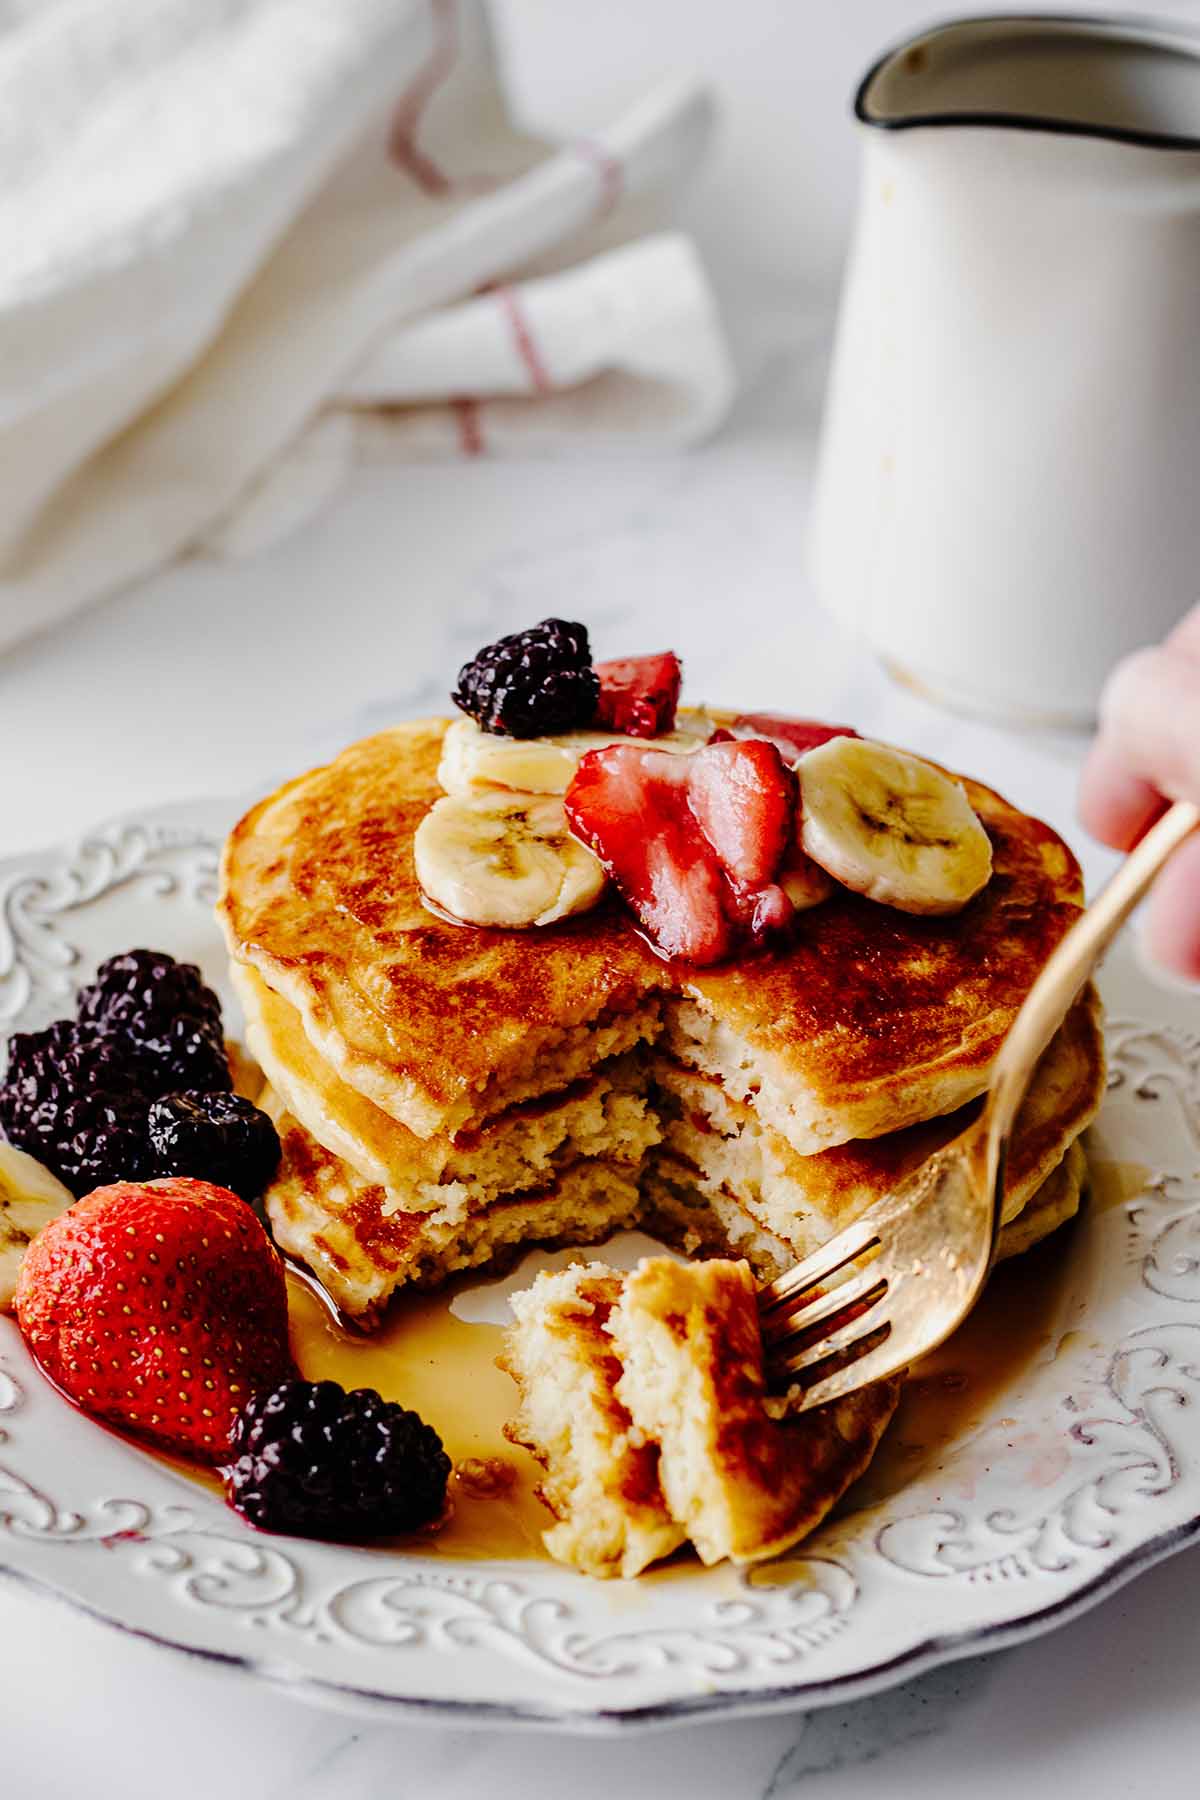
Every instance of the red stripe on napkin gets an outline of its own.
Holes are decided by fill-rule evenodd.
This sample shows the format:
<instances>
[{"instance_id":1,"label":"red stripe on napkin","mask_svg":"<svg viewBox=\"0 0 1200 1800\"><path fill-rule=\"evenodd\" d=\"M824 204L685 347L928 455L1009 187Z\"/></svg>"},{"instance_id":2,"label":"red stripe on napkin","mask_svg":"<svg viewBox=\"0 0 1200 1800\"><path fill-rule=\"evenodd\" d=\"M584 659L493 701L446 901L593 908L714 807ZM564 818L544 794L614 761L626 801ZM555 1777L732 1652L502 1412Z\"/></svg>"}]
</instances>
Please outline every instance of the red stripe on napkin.
<instances>
[{"instance_id":1,"label":"red stripe on napkin","mask_svg":"<svg viewBox=\"0 0 1200 1800\"><path fill-rule=\"evenodd\" d=\"M455 0L431 0L432 43L429 55L393 109L389 132L388 154L391 161L408 173L423 192L443 199L451 193L453 184L449 176L420 148L417 139L423 116L434 95L451 75L459 53Z\"/></svg>"},{"instance_id":2,"label":"red stripe on napkin","mask_svg":"<svg viewBox=\"0 0 1200 1800\"><path fill-rule=\"evenodd\" d=\"M502 178L486 172L452 176L418 142L428 106L454 73L461 52L456 11L457 0L430 0L432 40L429 55L395 105L390 122L387 151L389 160L410 176L416 185L426 194L437 199L490 193L502 184Z\"/></svg>"},{"instance_id":3,"label":"red stripe on napkin","mask_svg":"<svg viewBox=\"0 0 1200 1800\"><path fill-rule=\"evenodd\" d=\"M477 457L484 454L485 446L481 423L481 409L478 399L463 396L452 399L451 404L457 421L460 451L466 457Z\"/></svg>"},{"instance_id":4,"label":"red stripe on napkin","mask_svg":"<svg viewBox=\"0 0 1200 1800\"><path fill-rule=\"evenodd\" d=\"M554 384L534 339L519 293L510 287L502 284L494 287L492 291L509 324L517 351L528 373L535 392L544 393L552 392Z\"/></svg>"}]
</instances>

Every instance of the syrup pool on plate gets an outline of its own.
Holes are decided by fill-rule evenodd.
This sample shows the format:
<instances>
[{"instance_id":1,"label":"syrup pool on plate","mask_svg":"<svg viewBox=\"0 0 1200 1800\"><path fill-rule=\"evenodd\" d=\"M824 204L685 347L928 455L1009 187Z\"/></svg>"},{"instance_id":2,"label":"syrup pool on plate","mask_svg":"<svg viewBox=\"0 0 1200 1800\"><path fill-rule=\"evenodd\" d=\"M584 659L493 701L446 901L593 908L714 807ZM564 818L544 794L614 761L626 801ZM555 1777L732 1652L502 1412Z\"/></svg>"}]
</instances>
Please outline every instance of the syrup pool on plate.
<instances>
[{"instance_id":1,"label":"syrup pool on plate","mask_svg":"<svg viewBox=\"0 0 1200 1800\"><path fill-rule=\"evenodd\" d=\"M394 1300L378 1330L368 1333L339 1325L310 1283L289 1272L288 1297L292 1349L301 1373L310 1380L333 1379L347 1389L367 1386L419 1413L439 1434L456 1470L449 1483L454 1515L438 1530L394 1542L423 1554L442 1553L461 1558L545 1558L541 1535L553 1520L533 1491L541 1471L528 1453L504 1439L502 1426L515 1410L516 1390L510 1377L494 1365L504 1337L499 1325L466 1322L453 1314L454 1285L433 1294L409 1293ZM456 1472L463 1462L498 1463L512 1476L510 1485L492 1493L478 1492Z\"/></svg>"}]
</instances>

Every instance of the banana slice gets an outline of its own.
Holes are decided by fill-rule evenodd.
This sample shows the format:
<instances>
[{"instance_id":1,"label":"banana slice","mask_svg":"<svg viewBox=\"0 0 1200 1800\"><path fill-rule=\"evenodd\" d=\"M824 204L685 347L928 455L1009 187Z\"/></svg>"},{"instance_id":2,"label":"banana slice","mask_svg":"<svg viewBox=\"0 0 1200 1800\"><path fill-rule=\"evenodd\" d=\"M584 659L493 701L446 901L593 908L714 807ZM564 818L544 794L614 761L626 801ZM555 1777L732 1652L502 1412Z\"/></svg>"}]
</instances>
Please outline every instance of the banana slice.
<instances>
[{"instance_id":1,"label":"banana slice","mask_svg":"<svg viewBox=\"0 0 1200 1800\"><path fill-rule=\"evenodd\" d=\"M0 1141L0 1311L11 1309L18 1273L26 1248L42 1227L73 1203L74 1195L37 1160L8 1144Z\"/></svg>"},{"instance_id":2,"label":"banana slice","mask_svg":"<svg viewBox=\"0 0 1200 1800\"><path fill-rule=\"evenodd\" d=\"M606 885L602 865L589 849L570 835L562 802L556 796L515 793L495 789L464 795L450 794L437 801L419 825L413 842L417 877L428 900L464 923L511 928L544 925L594 906Z\"/></svg>"},{"instance_id":3,"label":"banana slice","mask_svg":"<svg viewBox=\"0 0 1200 1800\"><path fill-rule=\"evenodd\" d=\"M882 903L912 914L935 915L959 911L989 880L992 864L991 844L962 787L922 759L869 740L838 737L802 756L797 766L801 795L803 848L841 884Z\"/></svg>"},{"instance_id":4,"label":"banana slice","mask_svg":"<svg viewBox=\"0 0 1200 1800\"><path fill-rule=\"evenodd\" d=\"M589 750L616 744L635 742L678 753L688 753L706 742L713 727L706 715L697 710L680 709L677 730L650 740L632 739L625 736L585 731L524 740L483 732L473 719L464 716L453 721L444 736L437 779L449 794L469 794L495 786L526 793L563 795L582 756Z\"/></svg>"},{"instance_id":5,"label":"banana slice","mask_svg":"<svg viewBox=\"0 0 1200 1800\"><path fill-rule=\"evenodd\" d=\"M797 846L788 856L776 879L797 912L808 910L828 899L836 885L826 870Z\"/></svg>"}]
</instances>

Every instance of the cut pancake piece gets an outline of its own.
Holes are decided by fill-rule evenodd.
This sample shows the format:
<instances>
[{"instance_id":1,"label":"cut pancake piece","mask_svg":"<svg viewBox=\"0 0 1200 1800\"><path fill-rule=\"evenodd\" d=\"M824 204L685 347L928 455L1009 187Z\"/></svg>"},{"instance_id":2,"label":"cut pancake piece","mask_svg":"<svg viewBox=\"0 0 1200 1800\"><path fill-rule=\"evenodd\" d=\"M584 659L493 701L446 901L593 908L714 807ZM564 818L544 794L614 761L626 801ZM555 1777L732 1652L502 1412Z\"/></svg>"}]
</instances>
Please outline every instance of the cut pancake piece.
<instances>
[{"instance_id":1,"label":"cut pancake piece","mask_svg":"<svg viewBox=\"0 0 1200 1800\"><path fill-rule=\"evenodd\" d=\"M873 1384L842 1400L791 1418L767 1397L754 1277L745 1262L717 1260L683 1266L669 1258L644 1259L625 1280L609 1326L623 1370L615 1391L643 1436L660 1448L659 1478L669 1513L685 1529L704 1563L757 1561L790 1547L816 1527L843 1492L866 1467L899 1399L900 1378Z\"/></svg>"},{"instance_id":2,"label":"cut pancake piece","mask_svg":"<svg viewBox=\"0 0 1200 1800\"><path fill-rule=\"evenodd\" d=\"M675 1182L698 1189L719 1210L722 1201L732 1199L802 1256L856 1218L968 1126L977 1115L979 1103L884 1136L841 1145L812 1156L798 1156L786 1140L762 1122L752 1104L730 1096L721 1081L683 1067L661 1050L652 1054L653 1077L661 1093L663 1150L655 1155ZM1071 1011L1040 1062L1017 1121L1006 1172L1005 1222L1016 1217L1097 1112L1104 1093L1105 1069L1100 1002L1090 985Z\"/></svg>"},{"instance_id":3,"label":"cut pancake piece","mask_svg":"<svg viewBox=\"0 0 1200 1800\"><path fill-rule=\"evenodd\" d=\"M636 1164L657 1136L658 1126L643 1094L644 1078L629 1056L604 1063L563 1091L516 1104L475 1130L421 1139L340 1080L313 1048L294 1010L247 967L234 967L234 983L244 1008L247 1038L283 1108L326 1150L345 1161L364 1181L388 1188L391 1205L410 1211L441 1211L460 1214L509 1194L546 1184L566 1161L605 1156Z\"/></svg>"},{"instance_id":4,"label":"cut pancake piece","mask_svg":"<svg viewBox=\"0 0 1200 1800\"><path fill-rule=\"evenodd\" d=\"M997 1050L1037 972L1079 910L1079 869L1061 838L974 781L963 785L991 840L995 870L985 889L957 916L914 918L843 891L801 916L787 946L719 968L680 972L656 958L615 903L535 932L460 928L424 907L413 868L412 834L440 792L436 776L445 720L427 720L377 734L260 803L236 826L225 848L219 912L232 958L251 966L295 1009L312 1044L343 1082L423 1138L477 1124L515 1101L559 1089L659 1029L663 1003L671 1012L672 1049L680 1059L722 1078L732 1098L755 1098L758 1115L802 1154L894 1130L960 1106L985 1088Z\"/></svg>"},{"instance_id":5,"label":"cut pancake piece","mask_svg":"<svg viewBox=\"0 0 1200 1800\"><path fill-rule=\"evenodd\" d=\"M637 1436L615 1390L621 1370L605 1326L621 1290L621 1277L600 1263L541 1274L533 1286L510 1297L516 1323L506 1333L506 1350L501 1362L517 1383L521 1401L505 1435L529 1449L546 1470L538 1494L558 1521L543 1534L550 1556L593 1576L632 1576L681 1545L686 1533L667 1513L658 1479L659 1448Z\"/></svg>"},{"instance_id":6,"label":"cut pancake piece","mask_svg":"<svg viewBox=\"0 0 1200 1800\"><path fill-rule=\"evenodd\" d=\"M279 1172L263 1199L273 1235L281 1250L306 1264L344 1313L367 1325L375 1320L390 1295L404 1285L438 1286L456 1271L500 1263L532 1244L560 1245L593 1244L634 1223L640 1205L635 1166L612 1159L581 1160L556 1172L551 1180L535 1190L511 1194L466 1212L411 1212L397 1206L385 1187L367 1182L339 1158L324 1150L285 1109L268 1087L259 1103L274 1117L283 1147Z\"/></svg>"},{"instance_id":7,"label":"cut pancake piece","mask_svg":"<svg viewBox=\"0 0 1200 1800\"><path fill-rule=\"evenodd\" d=\"M550 1553L591 1573L635 1574L652 1559L656 1534L670 1547L689 1535L704 1561L753 1562L784 1550L812 1530L867 1464L897 1404L899 1380L877 1383L844 1401L790 1419L766 1394L753 1278L745 1264L723 1260L682 1266L669 1258L650 1258L623 1277L599 1264L541 1277L512 1303L519 1323L507 1333L505 1361L522 1394L512 1436L530 1446L548 1470L543 1495L560 1517L545 1539ZM603 1480L604 1438L616 1469L624 1471L631 1444L655 1460L640 1465L632 1499L623 1478ZM579 1295L601 1297L601 1313L576 1305ZM609 1353L597 1339L607 1326ZM597 1556L596 1545L621 1549Z\"/></svg>"}]
</instances>

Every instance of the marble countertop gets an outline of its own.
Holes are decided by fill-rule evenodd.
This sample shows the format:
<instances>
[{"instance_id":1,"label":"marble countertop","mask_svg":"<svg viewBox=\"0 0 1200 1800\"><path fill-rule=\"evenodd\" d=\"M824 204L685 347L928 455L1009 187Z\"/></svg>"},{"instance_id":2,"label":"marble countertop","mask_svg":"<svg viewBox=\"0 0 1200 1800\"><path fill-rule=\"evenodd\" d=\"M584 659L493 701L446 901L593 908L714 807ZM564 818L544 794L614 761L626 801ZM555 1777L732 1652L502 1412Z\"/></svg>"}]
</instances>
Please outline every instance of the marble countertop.
<instances>
[{"instance_id":1,"label":"marble countertop","mask_svg":"<svg viewBox=\"0 0 1200 1800\"><path fill-rule=\"evenodd\" d=\"M689 695L844 719L979 774L1062 829L1082 853L1090 882L1104 877L1110 859L1081 840L1072 809L1080 742L1013 734L939 712L894 686L816 610L803 577L803 538L829 318L827 280L810 280L788 256L747 285L757 246L754 219L738 221L736 246L713 222L735 185L739 158L761 161L767 137L785 135L783 96L775 94L752 137L754 70L772 60L765 43L731 72L733 145L714 170L712 208L696 225L732 306L744 394L720 438L687 458L364 471L327 515L254 562L190 561L0 660L0 857L65 838L110 813L200 793L240 793L315 759L369 725L441 705L450 676L479 643L554 611L587 619L600 656L674 644L686 657ZM987 1796L1060 1791L1104 1797L1190 1791L1200 1759L1200 1555L1184 1554L1153 1570L1081 1619L1024 1647L942 1669L874 1699L809 1715L690 1727L640 1739L604 1741L360 1724L106 1628L12 1583L0 1585L0 1765L13 1800L55 1800L82 1793L135 1800L254 1793L262 1800L434 1794L445 1800L692 1794L695 1800L876 1793ZM913 8L871 0L851 27L826 25L839 93L873 42L906 28ZM654 0L663 56L684 8ZM728 52L714 26L695 60L718 67ZM816 219L828 263L838 254L827 206ZM526 25L550 11L528 0ZM757 2L740 19L775 13ZM833 184L849 192L849 163Z\"/></svg>"}]
</instances>

